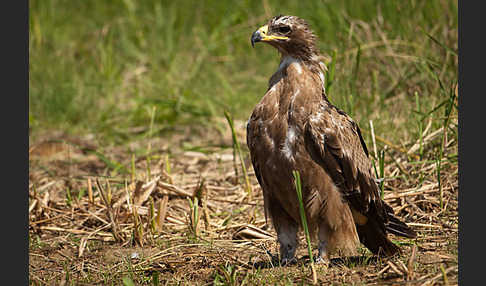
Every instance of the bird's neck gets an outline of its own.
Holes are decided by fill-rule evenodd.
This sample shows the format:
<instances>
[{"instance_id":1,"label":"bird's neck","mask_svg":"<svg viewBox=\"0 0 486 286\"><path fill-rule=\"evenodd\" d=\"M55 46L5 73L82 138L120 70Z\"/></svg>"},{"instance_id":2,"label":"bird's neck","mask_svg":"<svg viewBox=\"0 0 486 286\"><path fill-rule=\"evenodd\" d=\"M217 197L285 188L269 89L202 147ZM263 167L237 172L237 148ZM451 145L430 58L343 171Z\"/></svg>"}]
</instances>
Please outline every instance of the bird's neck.
<instances>
[{"instance_id":1,"label":"bird's neck","mask_svg":"<svg viewBox=\"0 0 486 286\"><path fill-rule=\"evenodd\" d=\"M293 63L299 64L297 65L300 66L304 63L303 62L301 59L294 57L290 55L282 55L278 69L279 73L280 71L284 71L287 67Z\"/></svg>"},{"instance_id":2,"label":"bird's neck","mask_svg":"<svg viewBox=\"0 0 486 286\"><path fill-rule=\"evenodd\" d=\"M304 74L302 72L304 68L308 69L311 73L313 73L318 76L321 82L323 89L325 84L324 75L327 69L326 66L322 60L322 56L318 55L319 54L314 54L306 59L299 58L298 56L287 54L282 54L280 64L276 74L282 74L282 72L287 70L290 65L294 64L295 69L291 69L295 72L297 72L297 76L299 77Z\"/></svg>"},{"instance_id":3,"label":"bird's neck","mask_svg":"<svg viewBox=\"0 0 486 286\"><path fill-rule=\"evenodd\" d=\"M323 61L323 56L317 53L306 54L302 54L296 53L297 54L281 53L281 59L279 67L279 71L285 68L293 62L297 62L304 65L311 71L317 73L322 72L322 73L326 72L327 68Z\"/></svg>"}]
</instances>

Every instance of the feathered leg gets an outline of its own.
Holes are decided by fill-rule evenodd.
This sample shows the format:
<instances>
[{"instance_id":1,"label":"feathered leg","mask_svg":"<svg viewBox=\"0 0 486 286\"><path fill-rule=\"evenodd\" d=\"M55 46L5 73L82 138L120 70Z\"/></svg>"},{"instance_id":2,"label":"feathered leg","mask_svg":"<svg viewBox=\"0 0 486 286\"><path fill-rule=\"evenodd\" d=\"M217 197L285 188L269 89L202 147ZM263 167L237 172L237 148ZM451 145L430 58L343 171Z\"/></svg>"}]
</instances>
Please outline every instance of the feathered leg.
<instances>
[{"instance_id":1,"label":"feathered leg","mask_svg":"<svg viewBox=\"0 0 486 286\"><path fill-rule=\"evenodd\" d=\"M328 233L327 228L328 227L323 224L322 223L319 227L318 240L319 238L318 253L318 258L317 256L316 262L322 264L329 265L330 259L329 260L328 243Z\"/></svg>"},{"instance_id":2,"label":"feathered leg","mask_svg":"<svg viewBox=\"0 0 486 286\"><path fill-rule=\"evenodd\" d=\"M356 248L359 243L359 239L351 212L349 206L340 200L336 200L332 197L328 197L326 204L325 213L319 224L319 231L318 236L319 240L319 244L318 248L319 252L318 262L326 264L329 264L331 254L335 254L347 256L352 255L356 255Z\"/></svg>"},{"instance_id":3,"label":"feathered leg","mask_svg":"<svg viewBox=\"0 0 486 286\"><path fill-rule=\"evenodd\" d=\"M298 225L290 215L281 207L280 203L276 200L269 200L269 207L268 209L275 229L277 233L277 238L280 245L280 261L283 266L295 260L294 256L298 245L297 236L298 229Z\"/></svg>"}]
</instances>

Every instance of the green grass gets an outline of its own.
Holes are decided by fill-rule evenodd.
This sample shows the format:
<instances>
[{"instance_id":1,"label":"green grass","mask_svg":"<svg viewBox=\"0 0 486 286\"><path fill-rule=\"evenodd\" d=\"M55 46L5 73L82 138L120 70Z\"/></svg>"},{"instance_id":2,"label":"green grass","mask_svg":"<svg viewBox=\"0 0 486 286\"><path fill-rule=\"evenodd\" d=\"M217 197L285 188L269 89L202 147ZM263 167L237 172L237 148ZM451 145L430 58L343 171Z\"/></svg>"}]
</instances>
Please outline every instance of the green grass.
<instances>
[{"instance_id":1,"label":"green grass","mask_svg":"<svg viewBox=\"0 0 486 286\"><path fill-rule=\"evenodd\" d=\"M154 130L168 130L178 125L212 126L211 119L222 116L225 109L237 119L247 119L252 108L265 92L268 79L278 64L278 56L275 50L267 46L260 45L252 49L249 43L250 34L266 21L267 17L280 13L297 15L306 19L319 37L319 46L324 53L335 56L330 71L329 98L366 127L369 119L374 119L376 135L382 134L393 128L397 138L411 137L409 129L416 129L417 123L410 115L415 108L414 91L418 91L422 110L429 110L446 98L440 91L437 79L448 89L457 79L457 3L453 1L271 1L122 1L83 1L50 0L30 2L30 42L29 120L33 136L46 130L60 130L70 133L84 133L91 132L108 141L123 142L131 137L126 135L126 130L132 127L149 125L152 107L156 107Z\"/></svg>"},{"instance_id":2,"label":"green grass","mask_svg":"<svg viewBox=\"0 0 486 286\"><path fill-rule=\"evenodd\" d=\"M233 147L233 156L235 161L236 159L236 155L237 153L239 159L245 182L245 186L247 191L248 196L248 200L251 200L252 196L252 190L250 182L244 162L244 160L238 139L236 134L232 117L226 110L224 113L225 116L232 133ZM238 174L237 168L236 166L236 162L234 163L235 167L235 172L237 176Z\"/></svg>"}]
</instances>

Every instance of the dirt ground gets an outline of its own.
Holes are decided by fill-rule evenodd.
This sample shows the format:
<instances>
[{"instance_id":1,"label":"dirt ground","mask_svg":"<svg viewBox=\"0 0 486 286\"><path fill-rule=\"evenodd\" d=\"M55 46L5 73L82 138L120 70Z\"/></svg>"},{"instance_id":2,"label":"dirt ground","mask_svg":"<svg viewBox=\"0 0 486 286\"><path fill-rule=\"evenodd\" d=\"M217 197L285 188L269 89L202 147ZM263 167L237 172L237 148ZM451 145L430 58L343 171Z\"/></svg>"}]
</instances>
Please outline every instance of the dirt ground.
<instances>
[{"instance_id":1,"label":"dirt ground","mask_svg":"<svg viewBox=\"0 0 486 286\"><path fill-rule=\"evenodd\" d=\"M308 284L312 282L305 241L302 235L295 265L280 267L273 257L278 254L275 232L265 221L262 194L246 154L242 164L233 150L230 130L209 134L199 131L181 132L171 136L170 140L157 136L134 141L120 146L98 146L89 136L76 138L57 133L40 136L30 142L29 160L29 270L31 285L251 285L270 284L275 285ZM329 267L317 265L318 283L324 285L456 285L458 281L458 184L457 163L442 162L440 186L437 179L436 162L411 160L412 155L386 146L389 155L385 167L385 201L393 207L396 214L418 232L418 237L412 240L392 236L392 240L403 247L401 256L386 259L372 256L364 247L357 257L333 258ZM239 142L245 142L243 123L239 122L236 129ZM247 171L250 188L246 186L243 165ZM413 142L404 143L404 148L412 148Z\"/></svg>"}]
</instances>

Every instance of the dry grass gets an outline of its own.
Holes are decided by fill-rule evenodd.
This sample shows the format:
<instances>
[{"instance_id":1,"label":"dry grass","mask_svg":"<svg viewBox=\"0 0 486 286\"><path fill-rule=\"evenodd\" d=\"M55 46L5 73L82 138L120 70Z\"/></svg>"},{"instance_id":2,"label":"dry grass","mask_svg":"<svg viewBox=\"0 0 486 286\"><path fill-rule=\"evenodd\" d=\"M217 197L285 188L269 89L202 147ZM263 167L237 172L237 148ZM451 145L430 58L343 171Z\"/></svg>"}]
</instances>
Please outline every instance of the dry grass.
<instances>
[{"instance_id":1,"label":"dry grass","mask_svg":"<svg viewBox=\"0 0 486 286\"><path fill-rule=\"evenodd\" d=\"M309 261L302 235L297 266L279 267L268 253L277 254L278 249L274 230L264 222L262 194L246 155L244 165L247 169L253 195L249 198L241 163L234 156L231 132L226 127L221 136L205 131L205 136L195 136L193 131L167 139L149 138L126 147L104 147L103 154L94 146L88 146L80 139L64 138L60 141L49 140L54 136L38 137L38 142L31 142L29 172L29 272L32 285L49 285L138 284L145 285L213 284L217 285L308 284L312 281L307 268ZM376 138L385 151L384 176L384 199L395 209L396 213L420 234L415 240L392 237L404 250L401 256L388 259L375 258L364 248L360 257L334 258L329 269L316 266L318 283L326 285L454 285L458 283L458 172L457 160L447 159L450 154L457 154L457 143L452 136L438 136L448 132L424 128L420 147L415 141L404 142L399 146L390 146ZM201 146L208 146L220 137L220 147L205 147L204 152L186 151L181 146L190 137ZM442 161L415 159L419 149L425 154L435 153L438 145L443 146ZM235 121L235 130L239 141L244 142L243 122ZM453 115L449 122L453 130L457 130L457 116ZM148 145L151 152L134 152Z\"/></svg>"}]
</instances>

